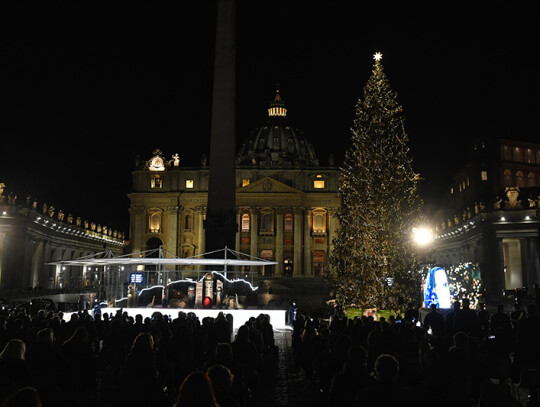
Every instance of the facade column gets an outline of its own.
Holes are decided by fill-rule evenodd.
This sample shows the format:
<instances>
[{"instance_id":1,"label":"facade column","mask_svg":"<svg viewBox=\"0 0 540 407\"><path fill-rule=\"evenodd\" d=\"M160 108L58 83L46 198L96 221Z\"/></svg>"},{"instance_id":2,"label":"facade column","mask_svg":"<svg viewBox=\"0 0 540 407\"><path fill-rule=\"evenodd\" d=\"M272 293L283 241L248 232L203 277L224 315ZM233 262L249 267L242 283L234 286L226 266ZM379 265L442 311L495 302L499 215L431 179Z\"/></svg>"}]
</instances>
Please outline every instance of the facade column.
<instances>
[{"instance_id":1,"label":"facade column","mask_svg":"<svg viewBox=\"0 0 540 407\"><path fill-rule=\"evenodd\" d=\"M0 233L0 287L4 287L6 283L5 278L3 278L3 274L4 268L7 262L7 256L5 256L6 251L5 248L6 238L6 234L4 233Z\"/></svg>"},{"instance_id":2,"label":"facade column","mask_svg":"<svg viewBox=\"0 0 540 407\"><path fill-rule=\"evenodd\" d=\"M335 208L328 208L327 213L328 211L328 218L329 223L328 232L328 241L329 255L333 250L334 246L333 241L335 237L336 239L337 233L337 209Z\"/></svg>"},{"instance_id":3,"label":"facade column","mask_svg":"<svg viewBox=\"0 0 540 407\"><path fill-rule=\"evenodd\" d=\"M504 271L504 247L503 243L502 238L497 238L496 242L497 248L496 254L495 259L496 257L495 264L499 267L494 267L494 273L495 275L493 279L493 283L496 284L493 288L493 292L501 292L501 290L506 289L506 277Z\"/></svg>"},{"instance_id":4,"label":"facade column","mask_svg":"<svg viewBox=\"0 0 540 407\"><path fill-rule=\"evenodd\" d=\"M236 221L237 225L237 229L235 239L235 249L236 251L240 251L240 240L241 220L241 216L242 216L241 212L237 207L236 214L237 219Z\"/></svg>"},{"instance_id":5,"label":"facade column","mask_svg":"<svg viewBox=\"0 0 540 407\"><path fill-rule=\"evenodd\" d=\"M198 207L197 209L196 207L197 219L197 229L198 249L198 253L199 255L204 253L205 251L205 239L204 218L205 208L203 207Z\"/></svg>"},{"instance_id":6,"label":"facade column","mask_svg":"<svg viewBox=\"0 0 540 407\"><path fill-rule=\"evenodd\" d=\"M166 213L166 219L164 219L162 227L164 231L163 235L167 237L167 239L164 243L165 249L174 253L178 256L180 255L178 242L180 241L181 237L179 231L182 229L179 226L182 220L181 212L183 208L180 206L171 206L166 208L165 215ZM167 232L164 228L168 228Z\"/></svg>"},{"instance_id":7,"label":"facade column","mask_svg":"<svg viewBox=\"0 0 540 407\"><path fill-rule=\"evenodd\" d=\"M293 250L294 248L293 257L293 276L300 276L302 273L302 250L301 252L302 244L302 217L303 213L301 208L294 208L294 241Z\"/></svg>"},{"instance_id":8,"label":"facade column","mask_svg":"<svg viewBox=\"0 0 540 407\"><path fill-rule=\"evenodd\" d=\"M538 284L540 281L539 256L538 255L538 238L533 237L528 239L527 239L529 246L528 262L527 267L528 281L530 288L534 283Z\"/></svg>"},{"instance_id":9,"label":"facade column","mask_svg":"<svg viewBox=\"0 0 540 407\"><path fill-rule=\"evenodd\" d=\"M283 209L279 207L276 211L276 227L275 240L276 238L275 245L275 259L278 264L276 266L274 275L277 277L281 277L283 274Z\"/></svg>"},{"instance_id":10,"label":"facade column","mask_svg":"<svg viewBox=\"0 0 540 407\"><path fill-rule=\"evenodd\" d=\"M131 236L137 236L140 238L136 241L132 241L133 247L133 252L140 252L145 250L144 243L143 239L146 234L147 229L146 210L144 206L132 206L131 210L132 214L131 219L132 219L131 230Z\"/></svg>"},{"instance_id":11,"label":"facade column","mask_svg":"<svg viewBox=\"0 0 540 407\"><path fill-rule=\"evenodd\" d=\"M251 214L250 218L251 223L250 232L251 232L250 239L250 255L254 257L259 257L258 254L258 220L259 208L251 208Z\"/></svg>"},{"instance_id":12,"label":"facade column","mask_svg":"<svg viewBox=\"0 0 540 407\"><path fill-rule=\"evenodd\" d=\"M311 209L306 208L304 211L304 252L303 250L304 263L303 274L309 277L313 277L312 266L311 242L310 217L311 213Z\"/></svg>"}]
</instances>

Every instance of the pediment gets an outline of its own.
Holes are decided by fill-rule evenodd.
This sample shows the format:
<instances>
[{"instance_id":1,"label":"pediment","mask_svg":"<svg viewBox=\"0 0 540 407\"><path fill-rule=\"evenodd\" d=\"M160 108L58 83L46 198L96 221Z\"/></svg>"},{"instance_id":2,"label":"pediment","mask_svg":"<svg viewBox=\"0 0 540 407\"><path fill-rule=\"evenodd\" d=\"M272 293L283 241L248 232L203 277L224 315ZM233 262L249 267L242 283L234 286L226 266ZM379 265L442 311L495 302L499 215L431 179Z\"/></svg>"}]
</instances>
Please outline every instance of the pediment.
<instances>
[{"instance_id":1,"label":"pediment","mask_svg":"<svg viewBox=\"0 0 540 407\"><path fill-rule=\"evenodd\" d=\"M237 189L237 193L280 193L301 194L302 191L287 185L274 179L270 177L266 177L249 184L249 185Z\"/></svg>"}]
</instances>

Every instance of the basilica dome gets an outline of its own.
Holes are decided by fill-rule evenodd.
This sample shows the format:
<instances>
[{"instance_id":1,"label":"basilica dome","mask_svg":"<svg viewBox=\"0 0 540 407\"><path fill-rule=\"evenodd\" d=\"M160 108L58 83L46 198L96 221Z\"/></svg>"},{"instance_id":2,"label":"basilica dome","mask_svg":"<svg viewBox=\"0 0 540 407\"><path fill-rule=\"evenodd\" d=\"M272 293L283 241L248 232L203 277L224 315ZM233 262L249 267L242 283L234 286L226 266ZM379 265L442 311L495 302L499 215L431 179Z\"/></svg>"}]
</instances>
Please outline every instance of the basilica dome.
<instances>
[{"instance_id":1,"label":"basilica dome","mask_svg":"<svg viewBox=\"0 0 540 407\"><path fill-rule=\"evenodd\" d=\"M284 101L281 98L278 90L273 101L269 102L268 117L263 125L251 132L250 136L241 147L237 156L237 163L239 167L250 168L256 167L261 168L315 167L320 163L310 142L304 137L303 132L293 126L288 120Z\"/></svg>"}]
</instances>

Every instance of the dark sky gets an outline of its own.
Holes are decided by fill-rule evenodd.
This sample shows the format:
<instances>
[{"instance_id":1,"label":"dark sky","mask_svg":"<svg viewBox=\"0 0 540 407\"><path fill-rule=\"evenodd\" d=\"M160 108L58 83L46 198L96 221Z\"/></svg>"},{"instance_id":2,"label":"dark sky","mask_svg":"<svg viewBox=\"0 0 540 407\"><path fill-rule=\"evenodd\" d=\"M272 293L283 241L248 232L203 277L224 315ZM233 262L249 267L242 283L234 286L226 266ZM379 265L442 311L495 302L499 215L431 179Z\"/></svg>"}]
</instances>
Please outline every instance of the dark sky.
<instances>
[{"instance_id":1,"label":"dark sky","mask_svg":"<svg viewBox=\"0 0 540 407\"><path fill-rule=\"evenodd\" d=\"M177 152L183 165L198 165L201 154L209 152L215 18L215 0L109 1L34 1L6 0L0 6L0 181L21 196L31 195L69 213L128 232L128 195L136 156L148 159L155 148L161 148L168 157ZM464 158L467 144L473 137L507 137L538 142L537 127L539 84L536 56L539 49L539 11L534 2L440 2L237 0L237 145L265 119L267 105L278 83L291 119L311 139L323 165L331 152L340 160L348 144L355 105L371 72L373 52L382 51L385 71L407 117L406 125L416 169L426 178L425 186L446 184L448 176Z\"/></svg>"}]
</instances>

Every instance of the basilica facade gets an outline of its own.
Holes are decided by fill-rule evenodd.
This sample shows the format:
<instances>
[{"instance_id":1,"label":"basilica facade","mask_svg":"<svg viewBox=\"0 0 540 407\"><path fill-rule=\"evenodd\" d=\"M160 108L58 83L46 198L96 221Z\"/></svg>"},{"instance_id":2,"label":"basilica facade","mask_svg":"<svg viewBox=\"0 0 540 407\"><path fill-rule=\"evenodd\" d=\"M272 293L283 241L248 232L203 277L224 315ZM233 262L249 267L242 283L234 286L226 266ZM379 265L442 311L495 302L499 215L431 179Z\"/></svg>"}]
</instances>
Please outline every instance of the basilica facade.
<instances>
[{"instance_id":1,"label":"basilica facade","mask_svg":"<svg viewBox=\"0 0 540 407\"><path fill-rule=\"evenodd\" d=\"M322 167L311 143L289 120L286 107L278 91L269 105L265 122L252 132L239 149L236 158L236 203L237 229L235 250L249 256L276 261L273 270L264 270L265 275L282 276L322 277L326 272L334 238L338 227L336 213L339 206L338 189L339 170L331 163ZM206 160L202 158L200 167L185 167L180 164L180 158L177 154L169 156L158 149L133 171L133 191L130 195L130 236L132 252L143 252L160 246L167 252L179 257L188 257L205 253L205 221L207 202L209 171Z\"/></svg>"}]
</instances>

